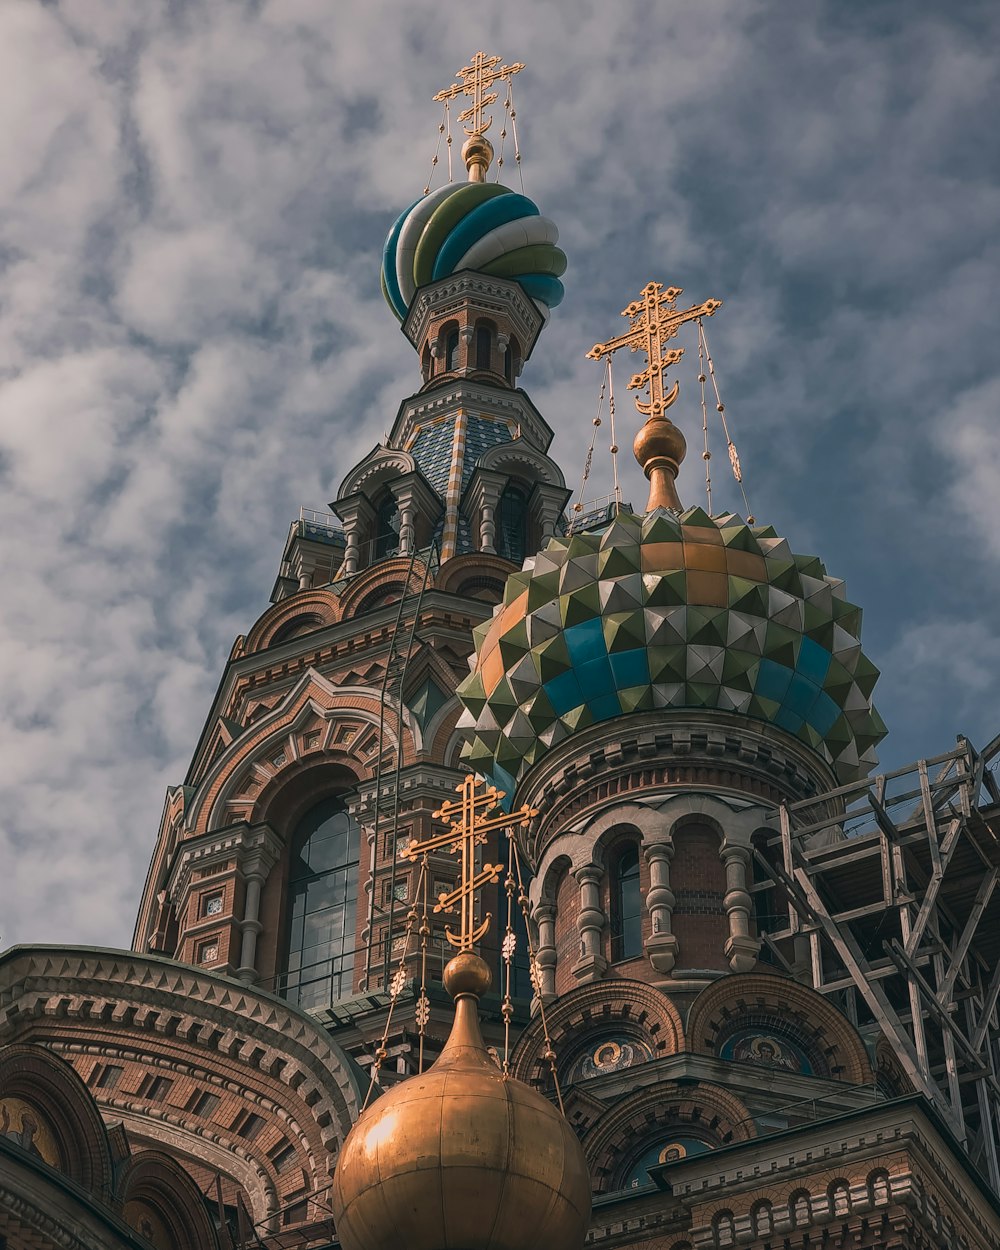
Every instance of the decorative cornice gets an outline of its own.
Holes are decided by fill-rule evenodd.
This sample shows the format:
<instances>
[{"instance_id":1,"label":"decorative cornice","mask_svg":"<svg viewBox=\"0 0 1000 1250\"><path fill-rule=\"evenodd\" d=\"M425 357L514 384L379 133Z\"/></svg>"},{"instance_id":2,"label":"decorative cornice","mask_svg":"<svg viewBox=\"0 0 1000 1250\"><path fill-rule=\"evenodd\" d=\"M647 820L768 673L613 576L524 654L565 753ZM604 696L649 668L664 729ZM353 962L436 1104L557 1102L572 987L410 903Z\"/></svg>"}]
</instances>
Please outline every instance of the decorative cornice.
<instances>
[{"instance_id":1,"label":"decorative cornice","mask_svg":"<svg viewBox=\"0 0 1000 1250\"><path fill-rule=\"evenodd\" d=\"M402 326L403 332L417 351L421 349L432 322L459 310L463 305L472 304L483 313L509 320L522 341L524 360L528 359L546 320L535 304L516 281L493 276L470 270L464 270L419 289L414 297Z\"/></svg>"},{"instance_id":2,"label":"decorative cornice","mask_svg":"<svg viewBox=\"0 0 1000 1250\"><path fill-rule=\"evenodd\" d=\"M738 795L775 808L784 800L797 801L834 788L832 773L817 755L797 739L774 726L714 710L706 712L672 709L621 716L577 733L547 753L523 778L512 801L539 809L540 814L522 838L532 865L537 865L550 841L562 830L614 802L661 799L682 788Z\"/></svg>"}]
</instances>

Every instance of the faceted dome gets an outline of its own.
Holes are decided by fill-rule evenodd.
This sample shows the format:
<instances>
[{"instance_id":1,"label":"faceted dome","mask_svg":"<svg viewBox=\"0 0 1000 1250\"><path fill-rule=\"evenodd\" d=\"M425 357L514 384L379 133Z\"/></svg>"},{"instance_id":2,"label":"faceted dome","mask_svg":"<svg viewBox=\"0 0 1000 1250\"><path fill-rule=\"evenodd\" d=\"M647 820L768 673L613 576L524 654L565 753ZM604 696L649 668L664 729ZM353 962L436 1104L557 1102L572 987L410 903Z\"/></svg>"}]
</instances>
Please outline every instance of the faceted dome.
<instances>
[{"instance_id":1,"label":"faceted dome","mask_svg":"<svg viewBox=\"0 0 1000 1250\"><path fill-rule=\"evenodd\" d=\"M466 710L459 724L466 732L465 760L509 793L528 766L573 732L622 714L665 708L715 708L769 722L804 741L832 765L841 783L867 775L876 760L874 748L887 732L870 699L879 672L860 651L861 610L845 599L844 582L828 576L818 557L796 555L771 527L751 526L733 513L712 518L697 506L678 514L659 508L643 516L623 512L608 528L550 540L546 548L508 579L503 603L476 632L477 655L473 672L458 689Z\"/></svg>"},{"instance_id":2,"label":"faceted dome","mask_svg":"<svg viewBox=\"0 0 1000 1250\"><path fill-rule=\"evenodd\" d=\"M405 318L417 288L465 269L516 280L546 313L563 299L563 287L558 277L566 270L566 256L556 245L559 230L551 220L541 216L534 202L494 182L451 183L421 198L396 220L384 244L381 278L383 294L399 321Z\"/></svg>"},{"instance_id":3,"label":"faceted dome","mask_svg":"<svg viewBox=\"0 0 1000 1250\"><path fill-rule=\"evenodd\" d=\"M456 997L456 1019L449 1039L430 1071L399 1083L364 1111L345 1140L335 1169L332 1200L338 1239L345 1250L527 1250L582 1250L591 1210L590 1180L582 1148L565 1118L543 1095L502 1072L486 1050L479 1028L477 997L489 986L490 972L483 960L469 952L456 956L445 970L445 985Z\"/></svg>"}]
</instances>

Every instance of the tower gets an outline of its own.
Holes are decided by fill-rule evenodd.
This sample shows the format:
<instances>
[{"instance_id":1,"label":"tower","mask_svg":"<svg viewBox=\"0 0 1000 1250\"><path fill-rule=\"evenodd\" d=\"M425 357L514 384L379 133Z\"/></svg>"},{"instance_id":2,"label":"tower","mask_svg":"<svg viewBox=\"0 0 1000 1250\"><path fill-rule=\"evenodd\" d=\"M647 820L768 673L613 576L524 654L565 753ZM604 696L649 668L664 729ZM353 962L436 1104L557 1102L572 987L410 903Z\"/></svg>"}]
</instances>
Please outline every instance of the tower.
<instances>
[{"instance_id":1,"label":"tower","mask_svg":"<svg viewBox=\"0 0 1000 1250\"><path fill-rule=\"evenodd\" d=\"M420 387L402 402L386 438L345 474L327 511L303 509L288 531L269 608L234 645L184 782L169 791L130 951L28 948L0 954L0 1244L79 1244L176 1250L232 1248L394 1250L401 1237L427 1250L573 1250L582 1244L655 1249L1000 1246L997 1043L1000 789L989 770L1000 744L980 754L969 745L889 777L871 774L884 728L871 701L878 674L860 648L861 612L824 565L753 519L682 506L685 436L670 418L682 325L717 312L714 298L678 310L679 289L651 282L625 310L630 329L591 349L594 358L641 346L635 454L651 486L647 505L565 515L565 478L548 453L552 432L518 382L563 286L557 229L527 197L489 181L491 87L522 69L479 52L438 99L467 97L466 181L426 193L392 224L382 257L381 290L419 359ZM516 811L503 817L469 770L489 779ZM514 898L530 914L519 933L511 917ZM448 824L460 788L464 823Z\"/></svg>"}]
</instances>

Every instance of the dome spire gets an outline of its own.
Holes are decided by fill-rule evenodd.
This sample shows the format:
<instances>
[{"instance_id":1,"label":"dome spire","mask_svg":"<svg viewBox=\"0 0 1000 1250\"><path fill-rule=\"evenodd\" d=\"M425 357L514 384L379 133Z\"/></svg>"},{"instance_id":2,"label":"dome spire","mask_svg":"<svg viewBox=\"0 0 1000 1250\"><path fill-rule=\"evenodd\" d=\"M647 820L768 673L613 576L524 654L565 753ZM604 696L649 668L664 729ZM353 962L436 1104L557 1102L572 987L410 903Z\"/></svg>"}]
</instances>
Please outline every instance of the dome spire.
<instances>
[{"instance_id":1,"label":"dome spire","mask_svg":"<svg viewBox=\"0 0 1000 1250\"><path fill-rule=\"evenodd\" d=\"M721 300L709 299L684 311L676 311L676 302L683 289L651 281L643 288L638 300L631 302L620 314L630 319L629 332L596 345L587 354L587 358L597 360L624 347L646 352L647 366L629 380L628 389L637 390L648 387L648 400L635 397L636 409L648 418L634 440L634 454L651 486L646 512L663 507L679 512L682 506L674 483L686 451L686 441L682 433L665 414L677 399L679 382L665 392L663 376L667 368L681 359L684 348L664 349L667 341L675 337L680 326L688 321L711 315L721 306Z\"/></svg>"},{"instance_id":2,"label":"dome spire","mask_svg":"<svg viewBox=\"0 0 1000 1250\"><path fill-rule=\"evenodd\" d=\"M538 812L526 807L514 813L486 816L504 795L493 787L482 790L470 774L458 788L460 802L448 801L434 816L448 825L444 833L409 846L401 853L411 859L448 849L460 856L460 880L453 892L440 894L435 911L449 911L459 904L459 933L445 932L457 952L444 969L443 982L455 1001L455 1018L447 1043L429 1071L395 1085L363 1112L341 1147L334 1175L331 1201L342 1250L392 1250L404 1243L412 1250L519 1250L535 1244L553 1250L582 1250L590 1213L590 1181L583 1151L567 1120L544 1096L502 1071L486 1049L479 1025L479 999L491 987L491 969L472 947L489 926L489 914L476 923L474 895L488 881L495 881L503 866L486 864L476 871L476 850L490 830L528 821Z\"/></svg>"},{"instance_id":3,"label":"dome spire","mask_svg":"<svg viewBox=\"0 0 1000 1250\"><path fill-rule=\"evenodd\" d=\"M464 95L472 98L473 103L459 114L459 123L472 122L464 127L468 137L461 150L470 182L484 182L494 154L492 144L485 136L492 123L492 115L485 115L485 109L497 101L497 93L489 91L495 82L508 80L525 66L517 62L501 66L501 56L488 56L482 50L475 52L470 64L458 71L459 81L433 95L433 101L446 101Z\"/></svg>"}]
</instances>

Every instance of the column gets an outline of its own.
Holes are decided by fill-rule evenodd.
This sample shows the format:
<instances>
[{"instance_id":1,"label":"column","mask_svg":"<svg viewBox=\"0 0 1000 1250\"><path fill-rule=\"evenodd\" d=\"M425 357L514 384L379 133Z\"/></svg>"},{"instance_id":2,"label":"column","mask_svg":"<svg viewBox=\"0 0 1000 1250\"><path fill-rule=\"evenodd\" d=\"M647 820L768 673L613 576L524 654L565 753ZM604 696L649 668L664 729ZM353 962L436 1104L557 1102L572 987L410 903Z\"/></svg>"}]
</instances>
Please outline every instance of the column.
<instances>
[{"instance_id":1,"label":"column","mask_svg":"<svg viewBox=\"0 0 1000 1250\"><path fill-rule=\"evenodd\" d=\"M724 902L728 918L730 935L725 947L725 954L733 971L739 973L751 971L756 964L761 942L751 934L752 899L747 889L748 869L750 861L749 848L724 841L720 853L725 868L727 889Z\"/></svg>"},{"instance_id":2,"label":"column","mask_svg":"<svg viewBox=\"0 0 1000 1250\"><path fill-rule=\"evenodd\" d=\"M556 907L549 903L542 903L533 908L532 919L537 924L537 938L535 960L538 971L539 981L536 995L546 1002L556 995L555 979L557 960L557 950L555 940Z\"/></svg>"},{"instance_id":3,"label":"column","mask_svg":"<svg viewBox=\"0 0 1000 1250\"><path fill-rule=\"evenodd\" d=\"M670 864L674 855L673 841L667 840L644 846L644 855L649 866L650 884L646 897L646 903L651 921L651 931L645 942L647 955L654 970L664 975L670 974L676 962L678 951L678 940L672 932L672 914L676 899L670 887Z\"/></svg>"},{"instance_id":4,"label":"column","mask_svg":"<svg viewBox=\"0 0 1000 1250\"><path fill-rule=\"evenodd\" d=\"M578 918L578 925L581 941L581 955L573 970L574 977L582 983L601 979L608 965L601 952L601 939L606 920L605 914L600 904L600 885L603 873L594 863L578 868L573 874L580 886L580 910Z\"/></svg>"},{"instance_id":5,"label":"column","mask_svg":"<svg viewBox=\"0 0 1000 1250\"><path fill-rule=\"evenodd\" d=\"M237 971L238 978L246 984L253 984L257 979L255 963L257 937L263 927L258 918L261 892L264 881L262 865L258 864L245 875L246 895L243 919L240 924L242 943L241 947L240 966Z\"/></svg>"}]
</instances>

